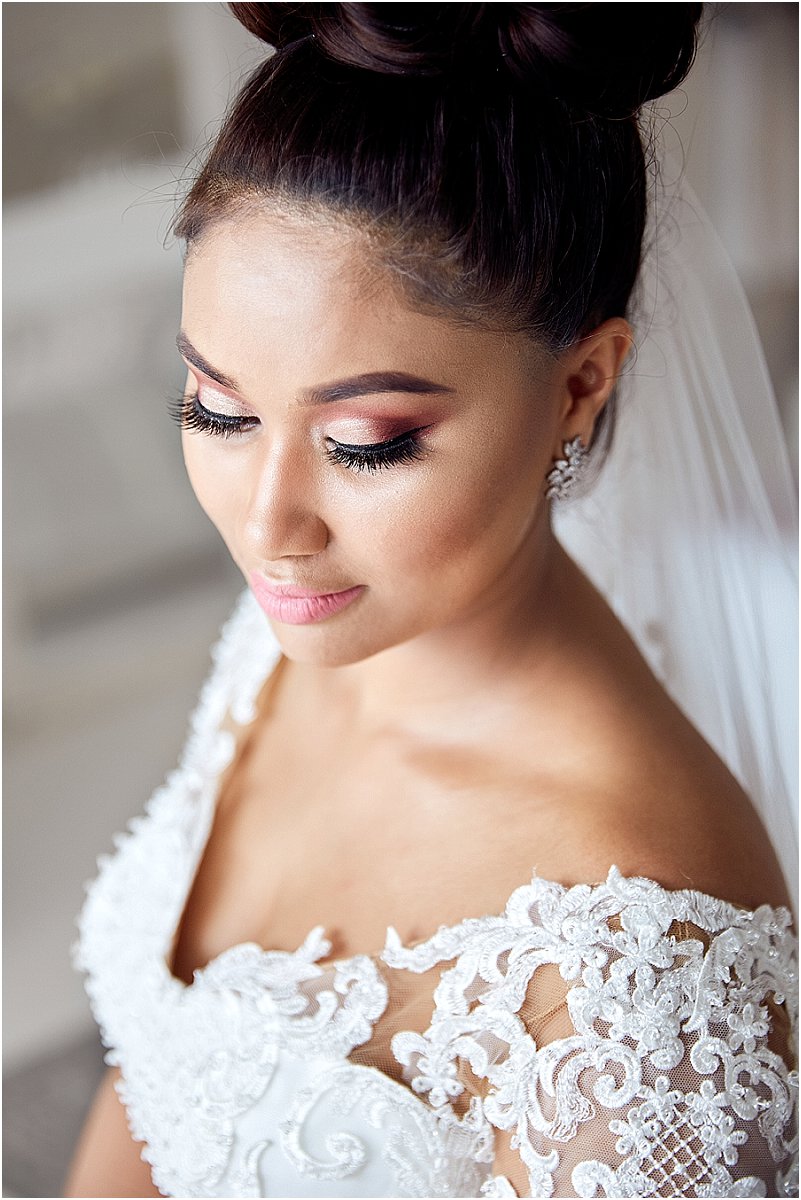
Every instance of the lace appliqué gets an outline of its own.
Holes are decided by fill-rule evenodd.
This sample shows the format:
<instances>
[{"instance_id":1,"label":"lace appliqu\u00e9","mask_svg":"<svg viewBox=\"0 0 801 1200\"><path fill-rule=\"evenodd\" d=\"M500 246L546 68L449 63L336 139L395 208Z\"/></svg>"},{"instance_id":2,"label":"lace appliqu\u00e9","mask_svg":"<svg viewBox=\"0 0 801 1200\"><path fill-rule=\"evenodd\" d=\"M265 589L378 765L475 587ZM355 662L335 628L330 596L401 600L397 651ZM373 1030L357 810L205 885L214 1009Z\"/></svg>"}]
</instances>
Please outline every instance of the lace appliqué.
<instances>
[{"instance_id":1,"label":"lace appliqu\u00e9","mask_svg":"<svg viewBox=\"0 0 801 1200\"><path fill-rule=\"evenodd\" d=\"M395 1196L475 1196L486 1175L484 1164L492 1159L492 1136L476 1105L465 1120L446 1113L437 1118L404 1088L376 1072L349 1064L324 1069L310 1086L298 1092L288 1117L280 1126L284 1151L302 1175L319 1179L340 1179L356 1173L367 1160L368 1150L363 1140L346 1133L330 1131L330 1126L358 1109L368 1127L384 1132L381 1153L391 1167L395 1181ZM333 1122L317 1121L326 1130L323 1151L314 1155L303 1143L310 1116L322 1107L336 1116Z\"/></svg>"},{"instance_id":2,"label":"lace appliqu\u00e9","mask_svg":"<svg viewBox=\"0 0 801 1200\"><path fill-rule=\"evenodd\" d=\"M191 1196L305 1195L514 1196L509 1178L491 1172L497 1131L504 1131L525 1166L532 1195L792 1195L797 1187L796 1075L769 1046L774 1011L785 1009L789 1030L797 1028L797 974L787 912L765 908L749 913L695 892L668 892L648 880L623 878L613 869L605 884L567 889L537 878L513 893L502 915L464 921L409 949L390 929L382 956L326 962L331 946L318 927L295 952L269 952L251 943L232 947L199 971L189 989L168 971L169 950L211 823L219 776L231 760L235 739L219 727L227 712L244 723L253 718L259 689L280 653L261 611L247 592L223 631L179 767L104 857L81 914L75 956L107 1048L107 1062L122 1067L119 1090L158 1187L167 1194ZM390 1042L405 1083L347 1060L357 1046L366 1048L392 1000L393 969L419 973L441 967L425 1032L397 1031ZM546 967L564 980L570 1034L538 1046L522 1017L528 989ZM486 1087L467 1101L463 1090L466 1066ZM568 1144L582 1148L563 1165Z\"/></svg>"},{"instance_id":3,"label":"lace appliqu\u00e9","mask_svg":"<svg viewBox=\"0 0 801 1200\"><path fill-rule=\"evenodd\" d=\"M736 1171L741 1147L751 1138L761 1139L776 1187L789 1187L784 1171L798 1151L794 1128L798 1076L766 1045L769 1028L765 998L789 1007L790 1025L797 1026L795 945L788 912L763 907L752 913L694 892L670 892L645 879L624 879L614 868L604 885L566 888L538 879L513 893L503 917L464 922L407 951L391 933L383 956L392 967L424 972L438 961L455 960L437 987L435 1015L426 1034L398 1033L392 1046L413 1088L438 1109L462 1094L461 1064L466 1061L475 1075L490 1082L483 1113L496 1128L510 1132L528 1171L532 1196L554 1195L562 1145L581 1135L588 1148L611 1130L618 1161L610 1163L589 1157L573 1169L570 1182L577 1196L716 1195L766 1195L764 1181ZM518 1015L537 970L553 963L572 985L565 996L573 1033L538 1047ZM677 936L674 930L690 923L710 936L708 950L699 938ZM497 1176L485 1185L484 1195L508 1195L509 1181Z\"/></svg>"}]
</instances>

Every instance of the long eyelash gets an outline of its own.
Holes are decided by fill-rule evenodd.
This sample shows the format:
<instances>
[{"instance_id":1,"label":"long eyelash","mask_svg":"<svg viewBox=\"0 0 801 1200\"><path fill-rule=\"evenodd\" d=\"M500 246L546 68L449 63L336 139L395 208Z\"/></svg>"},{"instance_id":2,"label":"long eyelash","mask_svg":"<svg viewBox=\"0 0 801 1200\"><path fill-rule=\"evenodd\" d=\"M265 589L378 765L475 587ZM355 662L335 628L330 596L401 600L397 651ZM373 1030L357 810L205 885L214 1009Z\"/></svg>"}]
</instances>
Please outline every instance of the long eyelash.
<instances>
[{"instance_id":1,"label":"long eyelash","mask_svg":"<svg viewBox=\"0 0 801 1200\"><path fill-rule=\"evenodd\" d=\"M423 450L415 435L421 430L413 430L386 442L369 445L354 446L337 443L325 448L329 459L352 469L372 471L417 460L423 457Z\"/></svg>"},{"instance_id":2,"label":"long eyelash","mask_svg":"<svg viewBox=\"0 0 801 1200\"><path fill-rule=\"evenodd\" d=\"M256 418L213 413L208 410L200 403L197 393L190 395L182 395L168 400L168 410L173 420L184 430L211 434L216 436L229 437L245 432Z\"/></svg>"},{"instance_id":3,"label":"long eyelash","mask_svg":"<svg viewBox=\"0 0 801 1200\"><path fill-rule=\"evenodd\" d=\"M330 460L355 470L375 472L380 469L418 460L423 457L423 449L415 435L423 431L418 428L385 442L358 446L335 443L325 449ZM168 400L168 409L171 416L181 429L224 437L232 437L247 431L256 418L213 413L204 407L196 394L182 395Z\"/></svg>"}]
</instances>

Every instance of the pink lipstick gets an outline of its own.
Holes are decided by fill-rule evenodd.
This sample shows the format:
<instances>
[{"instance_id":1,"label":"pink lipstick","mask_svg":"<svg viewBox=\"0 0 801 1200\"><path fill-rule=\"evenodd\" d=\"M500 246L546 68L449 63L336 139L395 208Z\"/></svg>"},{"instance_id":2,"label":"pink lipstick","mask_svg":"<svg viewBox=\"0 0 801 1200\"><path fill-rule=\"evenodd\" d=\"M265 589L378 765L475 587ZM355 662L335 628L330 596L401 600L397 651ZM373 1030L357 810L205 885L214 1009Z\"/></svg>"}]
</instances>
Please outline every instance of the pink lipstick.
<instances>
[{"instance_id":1,"label":"pink lipstick","mask_svg":"<svg viewBox=\"0 0 801 1200\"><path fill-rule=\"evenodd\" d=\"M282 623L300 625L320 621L342 610L364 591L364 584L333 593L320 593L288 585L270 584L261 576L254 572L250 574L251 587L258 602L268 616Z\"/></svg>"}]
</instances>

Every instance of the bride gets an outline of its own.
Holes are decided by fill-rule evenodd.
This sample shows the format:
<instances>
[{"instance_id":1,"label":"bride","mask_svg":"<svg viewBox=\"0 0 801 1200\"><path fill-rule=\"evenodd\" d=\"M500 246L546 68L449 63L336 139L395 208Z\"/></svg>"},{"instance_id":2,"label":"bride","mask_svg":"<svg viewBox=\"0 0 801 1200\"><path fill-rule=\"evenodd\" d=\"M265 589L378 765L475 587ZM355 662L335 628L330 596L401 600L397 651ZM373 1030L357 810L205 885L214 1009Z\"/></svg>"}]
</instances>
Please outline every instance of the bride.
<instances>
[{"instance_id":1,"label":"bride","mask_svg":"<svg viewBox=\"0 0 801 1200\"><path fill-rule=\"evenodd\" d=\"M249 585L221 636L182 761L101 867L81 916L77 954L110 1063L74 1159L67 1195L781 1196L793 1192L795 965L788 894L774 849L745 787L672 697L604 594L555 535L553 517L615 462L616 382L631 371L640 337L633 301L652 181L638 115L643 105L678 85L692 62L701 5L231 5L237 18L277 51L249 79L181 210L176 229L188 246L179 348L188 378L177 412L191 484ZM662 507L659 456L648 464L649 487ZM614 569L636 576L623 544Z\"/></svg>"}]
</instances>

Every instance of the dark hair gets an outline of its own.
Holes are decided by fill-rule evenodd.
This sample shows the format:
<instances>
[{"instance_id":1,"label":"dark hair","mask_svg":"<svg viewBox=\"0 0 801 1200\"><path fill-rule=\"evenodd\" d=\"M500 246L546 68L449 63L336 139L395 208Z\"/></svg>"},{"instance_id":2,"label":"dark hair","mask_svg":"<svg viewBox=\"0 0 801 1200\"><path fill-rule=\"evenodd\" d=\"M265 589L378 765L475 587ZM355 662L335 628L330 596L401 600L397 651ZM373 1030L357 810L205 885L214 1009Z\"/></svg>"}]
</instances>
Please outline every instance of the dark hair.
<instances>
[{"instance_id":1,"label":"dark hair","mask_svg":"<svg viewBox=\"0 0 801 1200\"><path fill-rule=\"evenodd\" d=\"M174 231L190 245L212 222L230 215L236 204L268 197L322 206L360 224L376 241L413 302L468 320L528 333L553 351L564 348L611 316L625 315L639 266L647 200L645 158L638 117L640 106L679 85L693 62L701 4L287 4L233 3L229 7L249 31L279 50L254 71L239 94L179 214ZM614 413L608 403L595 429L609 441Z\"/></svg>"}]
</instances>

